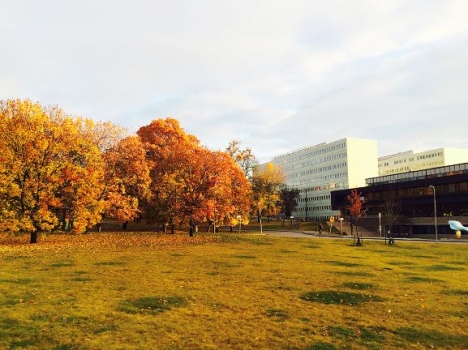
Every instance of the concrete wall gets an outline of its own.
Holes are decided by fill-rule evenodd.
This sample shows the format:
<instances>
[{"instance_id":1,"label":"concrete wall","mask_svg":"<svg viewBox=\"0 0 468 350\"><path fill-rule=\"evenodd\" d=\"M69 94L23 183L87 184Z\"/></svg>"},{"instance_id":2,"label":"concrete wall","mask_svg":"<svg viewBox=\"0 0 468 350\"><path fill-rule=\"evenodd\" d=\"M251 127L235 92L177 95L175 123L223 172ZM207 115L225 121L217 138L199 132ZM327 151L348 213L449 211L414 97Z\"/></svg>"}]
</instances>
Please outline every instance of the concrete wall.
<instances>
[{"instance_id":1,"label":"concrete wall","mask_svg":"<svg viewBox=\"0 0 468 350\"><path fill-rule=\"evenodd\" d=\"M377 141L373 140L358 139L346 138L347 146L348 178L348 188L353 188L365 186L365 179L378 176L378 154Z\"/></svg>"}]
</instances>

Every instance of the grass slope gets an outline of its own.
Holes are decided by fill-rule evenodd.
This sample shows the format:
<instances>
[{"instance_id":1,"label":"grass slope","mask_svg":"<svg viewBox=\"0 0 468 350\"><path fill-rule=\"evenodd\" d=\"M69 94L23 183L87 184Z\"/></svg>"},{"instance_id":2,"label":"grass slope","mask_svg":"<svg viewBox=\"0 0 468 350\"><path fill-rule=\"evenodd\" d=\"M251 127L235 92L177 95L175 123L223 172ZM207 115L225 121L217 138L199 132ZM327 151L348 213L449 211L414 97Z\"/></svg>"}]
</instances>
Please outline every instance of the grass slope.
<instances>
[{"instance_id":1,"label":"grass slope","mask_svg":"<svg viewBox=\"0 0 468 350\"><path fill-rule=\"evenodd\" d=\"M43 237L38 245L20 244L4 237L0 241L0 348L11 349L287 349L466 349L468 342L468 245L413 243L399 243L395 246L386 246L381 242L367 241L364 247L352 247L349 240L307 238L293 239L254 235L200 235L190 238L184 235L160 235L152 233L102 233L77 236L59 235Z\"/></svg>"}]
</instances>

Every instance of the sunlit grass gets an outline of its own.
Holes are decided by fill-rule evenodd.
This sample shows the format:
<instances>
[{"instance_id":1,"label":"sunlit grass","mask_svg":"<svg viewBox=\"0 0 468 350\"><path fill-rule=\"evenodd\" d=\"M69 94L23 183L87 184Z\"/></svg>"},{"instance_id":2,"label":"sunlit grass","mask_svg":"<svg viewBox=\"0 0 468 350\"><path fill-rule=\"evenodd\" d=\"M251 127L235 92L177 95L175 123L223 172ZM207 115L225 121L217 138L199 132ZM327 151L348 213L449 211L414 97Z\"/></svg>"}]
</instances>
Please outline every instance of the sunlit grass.
<instances>
[{"instance_id":1,"label":"sunlit grass","mask_svg":"<svg viewBox=\"0 0 468 350\"><path fill-rule=\"evenodd\" d=\"M386 246L381 242L367 241L364 247L353 247L348 240L334 240L311 238L292 239L243 234L164 235L151 233L95 233L78 236L56 235L43 237L37 245L22 244L21 237L1 238L0 303L0 349L298 349L465 349L468 342L468 245L399 242L394 246Z\"/></svg>"}]
</instances>

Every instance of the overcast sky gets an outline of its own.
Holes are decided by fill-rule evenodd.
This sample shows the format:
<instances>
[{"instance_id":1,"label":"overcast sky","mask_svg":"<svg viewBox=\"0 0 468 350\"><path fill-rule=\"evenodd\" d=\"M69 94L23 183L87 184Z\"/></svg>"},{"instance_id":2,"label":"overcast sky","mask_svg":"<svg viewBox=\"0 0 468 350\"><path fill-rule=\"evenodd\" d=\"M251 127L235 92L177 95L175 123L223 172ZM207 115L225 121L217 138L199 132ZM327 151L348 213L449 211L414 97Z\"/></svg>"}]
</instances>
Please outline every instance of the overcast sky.
<instances>
[{"instance_id":1,"label":"overcast sky","mask_svg":"<svg viewBox=\"0 0 468 350\"><path fill-rule=\"evenodd\" d=\"M109 120L135 131L155 119L171 117L179 120L182 127L211 149L225 149L230 140L239 139L244 147L251 147L260 161L268 161L274 156L306 146L348 137L376 139L380 156L411 150L423 150L444 147L468 148L468 1L464 0L280 0L133 0L129 1L113 0L0 0L0 99L27 98L45 105L58 105L69 113L102 121Z\"/></svg>"}]
</instances>

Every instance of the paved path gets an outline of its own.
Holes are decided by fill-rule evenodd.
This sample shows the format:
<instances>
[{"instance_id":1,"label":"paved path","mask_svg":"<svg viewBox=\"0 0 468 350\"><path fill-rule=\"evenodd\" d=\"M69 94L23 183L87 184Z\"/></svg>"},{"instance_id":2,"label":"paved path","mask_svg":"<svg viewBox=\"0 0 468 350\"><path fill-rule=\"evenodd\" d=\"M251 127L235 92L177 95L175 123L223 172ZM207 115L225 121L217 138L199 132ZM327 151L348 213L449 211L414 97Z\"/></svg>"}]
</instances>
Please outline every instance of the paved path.
<instances>
[{"instance_id":1,"label":"paved path","mask_svg":"<svg viewBox=\"0 0 468 350\"><path fill-rule=\"evenodd\" d=\"M312 233L308 233L296 231L274 231L266 230L268 231L264 231L264 234L271 236L285 237L289 237L308 238L316 238L319 236L317 236L311 232Z\"/></svg>"},{"instance_id":2,"label":"paved path","mask_svg":"<svg viewBox=\"0 0 468 350\"><path fill-rule=\"evenodd\" d=\"M268 236L283 237L317 239L348 239L352 240L354 238L351 236L341 236L325 234L318 236L316 232L310 231L280 231L264 230L263 234ZM395 238L396 245L400 241L402 242L407 241L425 243L436 243L436 241L430 239L412 238ZM466 239L457 239L440 239L437 243L446 243L467 244L468 240ZM363 237L364 241L369 240L378 240L384 242L384 238L376 237ZM388 237L387 242L388 244Z\"/></svg>"}]
</instances>

